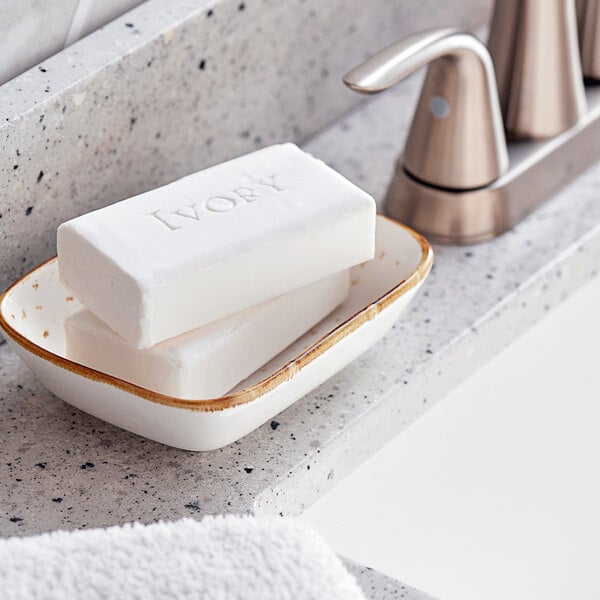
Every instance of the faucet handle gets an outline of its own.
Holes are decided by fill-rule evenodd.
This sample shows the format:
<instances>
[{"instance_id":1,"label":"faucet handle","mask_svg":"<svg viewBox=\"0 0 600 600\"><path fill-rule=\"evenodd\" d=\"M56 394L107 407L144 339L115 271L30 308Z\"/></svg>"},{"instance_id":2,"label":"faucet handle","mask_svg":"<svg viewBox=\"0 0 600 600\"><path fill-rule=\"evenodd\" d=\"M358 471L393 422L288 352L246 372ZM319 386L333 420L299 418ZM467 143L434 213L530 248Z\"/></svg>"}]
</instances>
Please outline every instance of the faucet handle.
<instances>
[{"instance_id":1,"label":"faucet handle","mask_svg":"<svg viewBox=\"0 0 600 600\"><path fill-rule=\"evenodd\" d=\"M488 46L495 65L502 109L507 134L514 139L552 137L574 126L585 113L586 107L584 88L577 44L577 26L574 0L496 0L491 25Z\"/></svg>"},{"instance_id":2,"label":"faucet handle","mask_svg":"<svg viewBox=\"0 0 600 600\"><path fill-rule=\"evenodd\" d=\"M600 80L600 0L577 0L577 6L579 30L579 37L581 58L583 74L586 78Z\"/></svg>"},{"instance_id":3,"label":"faucet handle","mask_svg":"<svg viewBox=\"0 0 600 600\"><path fill-rule=\"evenodd\" d=\"M359 93L377 93L387 89L425 65L430 64L415 113L404 153L404 167L414 178L427 184L455 190L467 190L485 186L492 182L508 169L508 159L492 61L485 46L472 34L452 29L437 29L416 34L388 47L350 71L344 78L346 85Z\"/></svg>"}]
</instances>

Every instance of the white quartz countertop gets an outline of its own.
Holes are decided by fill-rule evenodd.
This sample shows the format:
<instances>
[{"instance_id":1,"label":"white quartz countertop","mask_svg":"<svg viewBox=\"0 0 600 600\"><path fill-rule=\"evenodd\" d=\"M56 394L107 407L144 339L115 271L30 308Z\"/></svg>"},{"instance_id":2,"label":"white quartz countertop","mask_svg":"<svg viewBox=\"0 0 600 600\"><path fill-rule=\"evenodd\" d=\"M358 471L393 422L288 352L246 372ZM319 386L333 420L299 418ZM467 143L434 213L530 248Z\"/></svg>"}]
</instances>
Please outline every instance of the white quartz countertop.
<instances>
[{"instance_id":1,"label":"white quartz countertop","mask_svg":"<svg viewBox=\"0 0 600 600\"><path fill-rule=\"evenodd\" d=\"M44 389L6 345L0 346L0 427L2 459L0 463L0 535L24 535L61 528L80 528L111 525L137 520L144 522L234 511L296 515L379 448L401 432L464 379L595 273L600 260L600 165L585 174L511 232L494 241L470 247L436 247L436 264L425 286L393 331L358 360L273 420L235 444L213 453L194 453L163 446L118 429L66 405ZM413 97L417 80L365 104L306 143L305 148L381 199L402 145L409 116L398 113L399 97Z\"/></svg>"}]
</instances>

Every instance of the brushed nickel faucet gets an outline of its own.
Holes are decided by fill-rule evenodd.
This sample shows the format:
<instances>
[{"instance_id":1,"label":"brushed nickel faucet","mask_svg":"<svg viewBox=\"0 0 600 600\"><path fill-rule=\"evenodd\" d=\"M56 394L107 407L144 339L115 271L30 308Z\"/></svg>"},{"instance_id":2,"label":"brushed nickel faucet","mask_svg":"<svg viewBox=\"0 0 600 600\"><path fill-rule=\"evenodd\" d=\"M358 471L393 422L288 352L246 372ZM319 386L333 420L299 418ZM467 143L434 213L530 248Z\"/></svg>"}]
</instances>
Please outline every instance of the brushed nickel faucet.
<instances>
[{"instance_id":1,"label":"brushed nickel faucet","mask_svg":"<svg viewBox=\"0 0 600 600\"><path fill-rule=\"evenodd\" d=\"M488 45L495 67L506 132L510 139L543 139L553 137L575 125L587 110L577 35L576 15L573 0L498 0L495 4L488 41Z\"/></svg>"},{"instance_id":2,"label":"brushed nickel faucet","mask_svg":"<svg viewBox=\"0 0 600 600\"><path fill-rule=\"evenodd\" d=\"M600 158L600 86L584 85L584 77L600 79L600 0L560 0L496 0L487 47L470 33L448 29L419 33L388 47L349 72L343 80L351 89L363 93L377 93L387 89L428 63L429 66L403 154L400 158L386 198L386 213L436 240L451 243L473 243L489 239L508 230L556 191Z\"/></svg>"},{"instance_id":3,"label":"brushed nickel faucet","mask_svg":"<svg viewBox=\"0 0 600 600\"><path fill-rule=\"evenodd\" d=\"M584 77L594 80L600 79L600 0L577 0L578 26L581 58Z\"/></svg>"}]
</instances>

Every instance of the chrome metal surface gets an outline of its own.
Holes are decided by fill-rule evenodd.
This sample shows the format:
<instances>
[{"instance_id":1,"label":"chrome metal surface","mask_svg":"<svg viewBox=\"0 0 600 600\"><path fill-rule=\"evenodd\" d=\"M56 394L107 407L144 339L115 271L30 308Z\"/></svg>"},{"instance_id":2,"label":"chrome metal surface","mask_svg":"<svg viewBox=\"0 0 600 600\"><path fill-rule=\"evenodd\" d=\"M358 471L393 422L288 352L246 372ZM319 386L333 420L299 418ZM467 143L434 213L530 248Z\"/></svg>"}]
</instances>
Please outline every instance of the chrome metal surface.
<instances>
[{"instance_id":1,"label":"chrome metal surface","mask_svg":"<svg viewBox=\"0 0 600 600\"><path fill-rule=\"evenodd\" d=\"M562 132L576 124L585 112L585 97L577 37L577 25L575 0L496 0L491 26L488 46L496 68L497 80L507 137L514 139L549 138ZM591 0L590 5L597 4L596 0ZM586 27L590 20L586 15Z\"/></svg>"},{"instance_id":2,"label":"chrome metal surface","mask_svg":"<svg viewBox=\"0 0 600 600\"><path fill-rule=\"evenodd\" d=\"M589 110L573 128L547 141L525 141L509 145L509 158L511 166L509 171L489 186L478 190L461 192L438 189L419 183L402 168L403 160L401 156L386 201L386 212L397 220L407 223L431 239L443 242L468 244L483 241L507 231L559 189L592 165L600 158L600 87L592 87L587 90Z\"/></svg>"},{"instance_id":3,"label":"chrome metal surface","mask_svg":"<svg viewBox=\"0 0 600 600\"><path fill-rule=\"evenodd\" d=\"M485 46L472 34L450 29L423 32L409 37L383 50L348 73L343 80L351 89L364 93L376 93L387 89L425 65L430 64L407 141L404 156L404 166L413 176L427 184L460 190L473 189L490 184L507 170L508 160L492 62Z\"/></svg>"},{"instance_id":4,"label":"chrome metal surface","mask_svg":"<svg viewBox=\"0 0 600 600\"><path fill-rule=\"evenodd\" d=\"M600 80L600 0L577 0L578 17L579 39L583 75L588 78Z\"/></svg>"}]
</instances>

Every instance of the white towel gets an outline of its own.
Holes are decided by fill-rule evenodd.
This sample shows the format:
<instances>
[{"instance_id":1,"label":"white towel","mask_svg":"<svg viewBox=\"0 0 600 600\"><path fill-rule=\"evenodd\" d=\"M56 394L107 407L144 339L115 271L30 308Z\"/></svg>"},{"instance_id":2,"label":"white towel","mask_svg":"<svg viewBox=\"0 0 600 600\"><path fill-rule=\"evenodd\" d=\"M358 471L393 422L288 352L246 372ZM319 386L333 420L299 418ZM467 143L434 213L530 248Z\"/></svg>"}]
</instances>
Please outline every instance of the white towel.
<instances>
[{"instance_id":1,"label":"white towel","mask_svg":"<svg viewBox=\"0 0 600 600\"><path fill-rule=\"evenodd\" d=\"M57 532L31 537L0 540L0 597L4 600L193 600L285 600L290 599L365 600L358 584L317 532L293 519L227 516L208 517L201 521L189 519L145 526L138 524L103 529Z\"/></svg>"}]
</instances>

